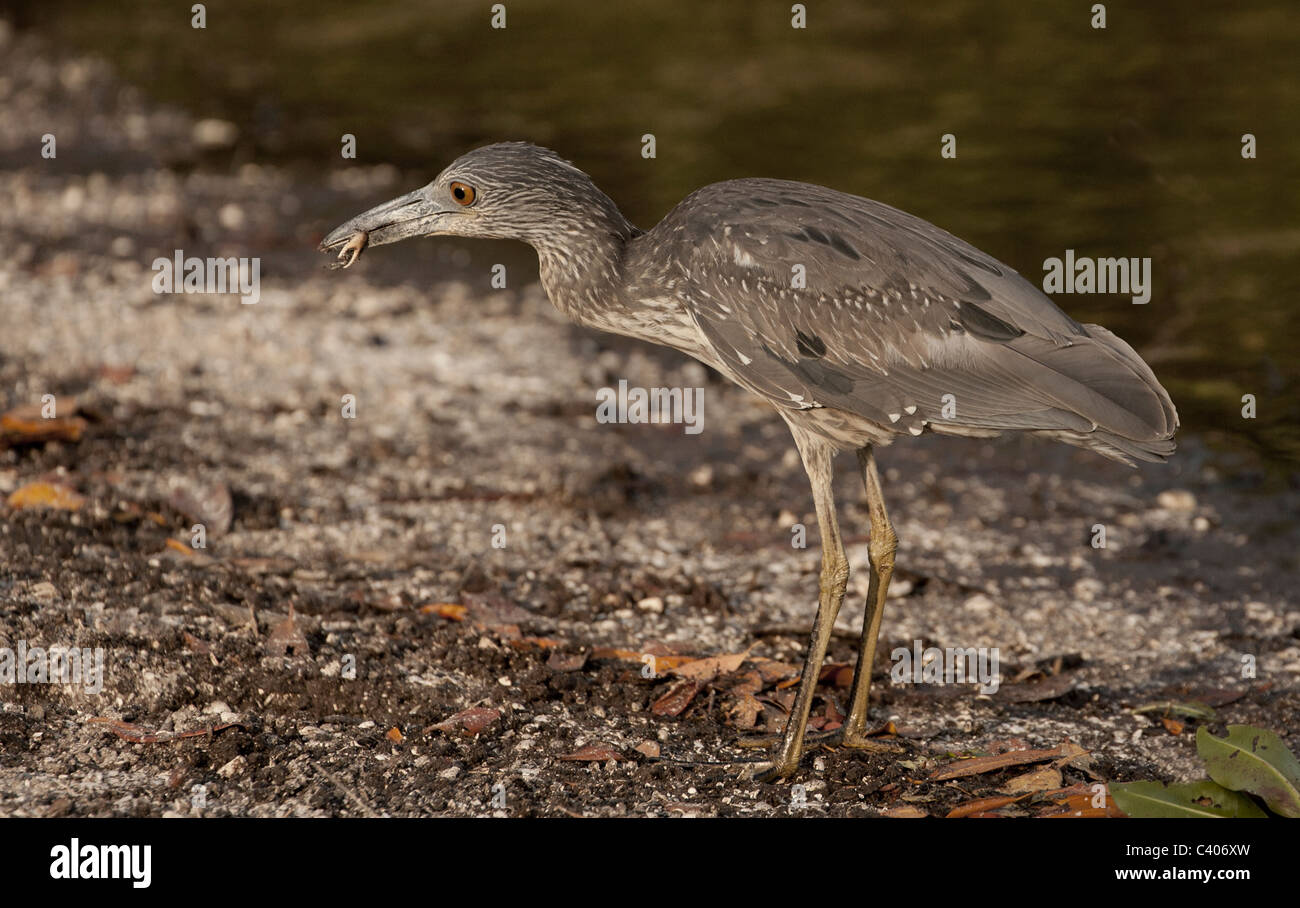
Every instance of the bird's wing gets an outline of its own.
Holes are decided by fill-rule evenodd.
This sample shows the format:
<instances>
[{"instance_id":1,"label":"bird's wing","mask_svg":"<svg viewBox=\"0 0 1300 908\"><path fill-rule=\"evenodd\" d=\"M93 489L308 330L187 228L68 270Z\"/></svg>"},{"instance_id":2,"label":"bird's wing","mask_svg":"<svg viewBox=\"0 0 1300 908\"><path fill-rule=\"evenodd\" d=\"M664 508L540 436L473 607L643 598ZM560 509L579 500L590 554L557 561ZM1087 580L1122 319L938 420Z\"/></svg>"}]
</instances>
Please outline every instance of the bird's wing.
<instances>
[{"instance_id":1,"label":"bird's wing","mask_svg":"<svg viewBox=\"0 0 1300 908\"><path fill-rule=\"evenodd\" d=\"M799 408L821 406L846 410L903 432L922 428L1023 429L1086 436L1134 457L1159 458L1173 450L1168 440L1178 422L1171 402L1138 354L1103 328L1079 325L1011 269L933 225L879 203L818 187L772 180L742 180L705 187L674 209L654 232L674 239L691 315L719 361L738 382L780 404Z\"/></svg>"}]
</instances>

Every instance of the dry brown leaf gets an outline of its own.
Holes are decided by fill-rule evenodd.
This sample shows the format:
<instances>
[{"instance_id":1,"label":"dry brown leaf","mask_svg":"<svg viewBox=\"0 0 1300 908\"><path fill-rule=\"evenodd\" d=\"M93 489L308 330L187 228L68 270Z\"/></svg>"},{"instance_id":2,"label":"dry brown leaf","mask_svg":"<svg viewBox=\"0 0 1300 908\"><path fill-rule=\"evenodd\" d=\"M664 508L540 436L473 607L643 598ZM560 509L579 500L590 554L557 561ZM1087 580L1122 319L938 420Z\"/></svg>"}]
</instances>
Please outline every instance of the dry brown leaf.
<instances>
[{"instance_id":1,"label":"dry brown leaf","mask_svg":"<svg viewBox=\"0 0 1300 908\"><path fill-rule=\"evenodd\" d=\"M656 671L668 671L688 662L695 661L690 657L672 654L660 654L616 648L595 648L591 654L592 658L599 660L617 660L642 664L646 664L646 657L652 658Z\"/></svg>"},{"instance_id":2,"label":"dry brown leaf","mask_svg":"<svg viewBox=\"0 0 1300 908\"><path fill-rule=\"evenodd\" d=\"M728 688L729 693L735 696L746 694L757 694L763 689L763 680L760 672L751 670L746 672L733 674L731 683Z\"/></svg>"},{"instance_id":3,"label":"dry brown leaf","mask_svg":"<svg viewBox=\"0 0 1300 908\"><path fill-rule=\"evenodd\" d=\"M133 743L164 743L176 740L211 735L228 728L243 727L237 723L221 723L181 732L160 732L146 727L116 719L105 717L96 717L89 720L92 724L101 724L118 737Z\"/></svg>"},{"instance_id":4,"label":"dry brown leaf","mask_svg":"<svg viewBox=\"0 0 1300 908\"><path fill-rule=\"evenodd\" d=\"M689 705L703 685L699 682L688 678L675 683L661 696L652 705L651 710L654 715L661 716L676 716L681 714Z\"/></svg>"},{"instance_id":5,"label":"dry brown leaf","mask_svg":"<svg viewBox=\"0 0 1300 908\"><path fill-rule=\"evenodd\" d=\"M579 671L586 665L587 657L586 653L568 654L553 650L547 658L547 666L555 671L566 672Z\"/></svg>"},{"instance_id":6,"label":"dry brown leaf","mask_svg":"<svg viewBox=\"0 0 1300 908\"><path fill-rule=\"evenodd\" d=\"M402 743L405 739L401 731L398 727L394 726L386 732L385 737L390 741L394 743Z\"/></svg>"},{"instance_id":7,"label":"dry brown leaf","mask_svg":"<svg viewBox=\"0 0 1300 908\"><path fill-rule=\"evenodd\" d=\"M492 708L474 707L459 712L440 723L430 726L431 729L447 733L458 732L467 737L472 737L476 736L488 728L498 720L500 716L499 711Z\"/></svg>"},{"instance_id":8,"label":"dry brown leaf","mask_svg":"<svg viewBox=\"0 0 1300 908\"><path fill-rule=\"evenodd\" d=\"M0 416L0 447L42 444L51 441L79 442L87 425L86 420L74 415L43 418L41 405L28 405L13 409ZM60 409L75 411L75 404L60 403Z\"/></svg>"},{"instance_id":9,"label":"dry brown leaf","mask_svg":"<svg viewBox=\"0 0 1300 908\"><path fill-rule=\"evenodd\" d=\"M434 614L445 619L459 622L465 620L468 610L465 606L451 603L434 603L424 605L419 608L419 612L423 614Z\"/></svg>"},{"instance_id":10,"label":"dry brown leaf","mask_svg":"<svg viewBox=\"0 0 1300 908\"><path fill-rule=\"evenodd\" d=\"M741 694L730 706L730 713L733 725L738 728L745 729L751 729L755 727L758 718L762 711L762 703L751 694L746 692Z\"/></svg>"},{"instance_id":11,"label":"dry brown leaf","mask_svg":"<svg viewBox=\"0 0 1300 908\"><path fill-rule=\"evenodd\" d=\"M564 641L554 638L535 636L529 636L509 641L509 645L514 648L524 650L536 648L537 649L552 649L564 645Z\"/></svg>"},{"instance_id":12,"label":"dry brown leaf","mask_svg":"<svg viewBox=\"0 0 1300 908\"><path fill-rule=\"evenodd\" d=\"M761 657L749 660L759 673L764 683L771 683L799 677L801 671L799 666L781 662Z\"/></svg>"},{"instance_id":13,"label":"dry brown leaf","mask_svg":"<svg viewBox=\"0 0 1300 908\"><path fill-rule=\"evenodd\" d=\"M233 498L228 486L219 481L204 483L190 477L172 476L168 482L168 503L188 519L204 525L210 535L220 535L228 531L233 522Z\"/></svg>"},{"instance_id":14,"label":"dry brown leaf","mask_svg":"<svg viewBox=\"0 0 1300 908\"><path fill-rule=\"evenodd\" d=\"M818 680L819 684L830 684L836 688L846 689L851 686L855 670L854 666L837 663L823 665Z\"/></svg>"},{"instance_id":15,"label":"dry brown leaf","mask_svg":"<svg viewBox=\"0 0 1300 908\"><path fill-rule=\"evenodd\" d=\"M720 675L727 674L737 671L751 652L747 650L741 653L709 657L691 660L670 668L660 665L677 676L704 683L711 681Z\"/></svg>"},{"instance_id":16,"label":"dry brown leaf","mask_svg":"<svg viewBox=\"0 0 1300 908\"><path fill-rule=\"evenodd\" d=\"M942 781L996 771L1013 766L1045 761L1063 756L1060 748L1034 750L1015 750L997 754L959 760L941 767L931 774L930 779L934 781Z\"/></svg>"},{"instance_id":17,"label":"dry brown leaf","mask_svg":"<svg viewBox=\"0 0 1300 908\"><path fill-rule=\"evenodd\" d=\"M1010 796L985 797L966 802L952 809L945 817L949 818L960 818L984 815L988 812L1014 803L1028 797L1028 793Z\"/></svg>"},{"instance_id":18,"label":"dry brown leaf","mask_svg":"<svg viewBox=\"0 0 1300 908\"><path fill-rule=\"evenodd\" d=\"M8 496L7 501L8 506L15 509L50 508L59 510L78 511L83 505L86 499L74 490L66 486L44 482L33 482L20 487Z\"/></svg>"},{"instance_id":19,"label":"dry brown leaf","mask_svg":"<svg viewBox=\"0 0 1300 908\"><path fill-rule=\"evenodd\" d=\"M1100 780L1101 778L1092 768L1093 759L1091 753L1068 738L1066 738L1059 747L1062 757L1053 764L1059 768L1067 766L1082 770L1094 779Z\"/></svg>"},{"instance_id":20,"label":"dry brown leaf","mask_svg":"<svg viewBox=\"0 0 1300 908\"><path fill-rule=\"evenodd\" d=\"M1012 778L1004 785L1000 787L1001 791L1011 794L1021 794L1060 789L1062 782L1061 772L1054 766L1048 766L1039 768Z\"/></svg>"},{"instance_id":21,"label":"dry brown leaf","mask_svg":"<svg viewBox=\"0 0 1300 908\"><path fill-rule=\"evenodd\" d=\"M883 816L893 818L926 818L928 815L925 811L913 806L906 805L889 808L881 812Z\"/></svg>"},{"instance_id":22,"label":"dry brown leaf","mask_svg":"<svg viewBox=\"0 0 1300 908\"><path fill-rule=\"evenodd\" d=\"M193 557L197 552L187 544L179 540L172 538L168 538L165 542L166 547L176 551L188 557Z\"/></svg>"},{"instance_id":23,"label":"dry brown leaf","mask_svg":"<svg viewBox=\"0 0 1300 908\"><path fill-rule=\"evenodd\" d=\"M1095 797L1091 784L1081 783L1055 792L1047 792L1040 796L1055 801L1054 805L1039 812L1036 816L1044 818L1120 818L1125 816L1114 803L1107 790L1103 806L1099 807L1095 806Z\"/></svg>"},{"instance_id":24,"label":"dry brown leaf","mask_svg":"<svg viewBox=\"0 0 1300 908\"><path fill-rule=\"evenodd\" d=\"M269 634L265 644L266 653L277 656L302 656L309 655L310 649L309 643L299 627L296 621L292 604L290 604L289 616L275 626Z\"/></svg>"}]
</instances>

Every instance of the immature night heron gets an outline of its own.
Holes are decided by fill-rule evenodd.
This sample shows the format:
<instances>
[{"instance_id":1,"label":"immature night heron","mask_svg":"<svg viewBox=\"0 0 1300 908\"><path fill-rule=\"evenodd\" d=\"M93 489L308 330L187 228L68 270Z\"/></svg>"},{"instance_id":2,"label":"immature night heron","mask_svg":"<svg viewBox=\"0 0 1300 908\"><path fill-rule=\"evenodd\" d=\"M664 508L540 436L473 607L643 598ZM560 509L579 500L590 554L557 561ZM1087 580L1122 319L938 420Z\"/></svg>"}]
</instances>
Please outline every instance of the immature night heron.
<instances>
[{"instance_id":1,"label":"immature night heron","mask_svg":"<svg viewBox=\"0 0 1300 908\"><path fill-rule=\"evenodd\" d=\"M797 770L813 695L849 574L832 494L832 458L840 449L856 449L866 489L871 523L867 604L848 716L838 738L844 746L869 748L867 714L871 670L897 543L886 509L872 449L895 438L929 432L988 437L1010 429L1044 434L1122 461L1164 461L1174 450L1176 408L1149 368L1130 346L1102 327L1077 323L1013 270L932 224L875 201L808 184L767 179L742 179L713 184L691 194L648 233L634 227L584 173L549 150L524 143L494 144L463 155L427 186L363 213L332 231L320 245L351 264L364 248L418 236L449 235L523 240L537 250L543 287L556 307L577 323L679 349L772 403L791 430L811 484L823 548L819 604L794 708L767 775L782 778Z\"/></svg>"}]
</instances>

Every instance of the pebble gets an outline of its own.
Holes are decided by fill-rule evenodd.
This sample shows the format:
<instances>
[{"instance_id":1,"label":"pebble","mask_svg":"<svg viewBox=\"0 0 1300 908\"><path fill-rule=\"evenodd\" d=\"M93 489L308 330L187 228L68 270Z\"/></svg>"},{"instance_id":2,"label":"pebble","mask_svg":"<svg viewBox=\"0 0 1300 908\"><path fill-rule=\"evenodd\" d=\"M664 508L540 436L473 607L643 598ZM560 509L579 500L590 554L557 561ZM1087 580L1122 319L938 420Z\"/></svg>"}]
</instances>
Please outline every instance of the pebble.
<instances>
[{"instance_id":1,"label":"pebble","mask_svg":"<svg viewBox=\"0 0 1300 908\"><path fill-rule=\"evenodd\" d=\"M191 136L193 141L201 150L218 150L231 147L235 144L239 133L238 127L234 123L223 120L210 118L197 121L192 128Z\"/></svg>"},{"instance_id":2,"label":"pebble","mask_svg":"<svg viewBox=\"0 0 1300 908\"><path fill-rule=\"evenodd\" d=\"M51 583L44 581L33 585L30 589L29 593L32 598L42 601L50 601L61 597L57 588Z\"/></svg>"},{"instance_id":3,"label":"pebble","mask_svg":"<svg viewBox=\"0 0 1300 908\"><path fill-rule=\"evenodd\" d=\"M639 600L637 604L638 609L657 614L662 614L664 610L664 600L659 597L649 597Z\"/></svg>"},{"instance_id":4,"label":"pebble","mask_svg":"<svg viewBox=\"0 0 1300 908\"><path fill-rule=\"evenodd\" d=\"M989 597L981 593L977 593L966 599L963 606L966 611L974 615L981 616L988 615L994 608L995 604Z\"/></svg>"},{"instance_id":5,"label":"pebble","mask_svg":"<svg viewBox=\"0 0 1300 908\"><path fill-rule=\"evenodd\" d=\"M1166 510L1188 512L1195 510L1197 504L1195 496L1190 491L1179 489L1171 489L1160 492L1156 499L1157 506Z\"/></svg>"},{"instance_id":6,"label":"pebble","mask_svg":"<svg viewBox=\"0 0 1300 908\"><path fill-rule=\"evenodd\" d=\"M230 231L236 231L243 228L247 220L244 210L240 205L233 203L226 203L218 210L218 221L223 228Z\"/></svg>"}]
</instances>

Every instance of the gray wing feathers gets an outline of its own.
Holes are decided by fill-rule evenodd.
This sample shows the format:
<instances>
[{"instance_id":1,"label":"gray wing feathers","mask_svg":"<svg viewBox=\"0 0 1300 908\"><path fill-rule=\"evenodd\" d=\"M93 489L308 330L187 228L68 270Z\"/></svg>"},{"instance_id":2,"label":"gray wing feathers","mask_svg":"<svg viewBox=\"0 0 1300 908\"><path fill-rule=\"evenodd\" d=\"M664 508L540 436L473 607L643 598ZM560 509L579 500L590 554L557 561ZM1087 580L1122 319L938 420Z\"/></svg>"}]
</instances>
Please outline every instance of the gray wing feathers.
<instances>
[{"instance_id":1,"label":"gray wing feathers","mask_svg":"<svg viewBox=\"0 0 1300 908\"><path fill-rule=\"evenodd\" d=\"M1011 269L933 225L879 203L817 187L767 180L740 180L706 187L687 199L664 220L676 242L689 244L683 267L689 280L691 315L723 365L738 382L788 408L831 407L849 411L898 432L1020 429L1047 433L1118 459L1162 460L1172 452L1177 415L1169 396L1134 350L1101 326L1078 324ZM791 287L794 265L803 266L807 287Z\"/></svg>"}]
</instances>

